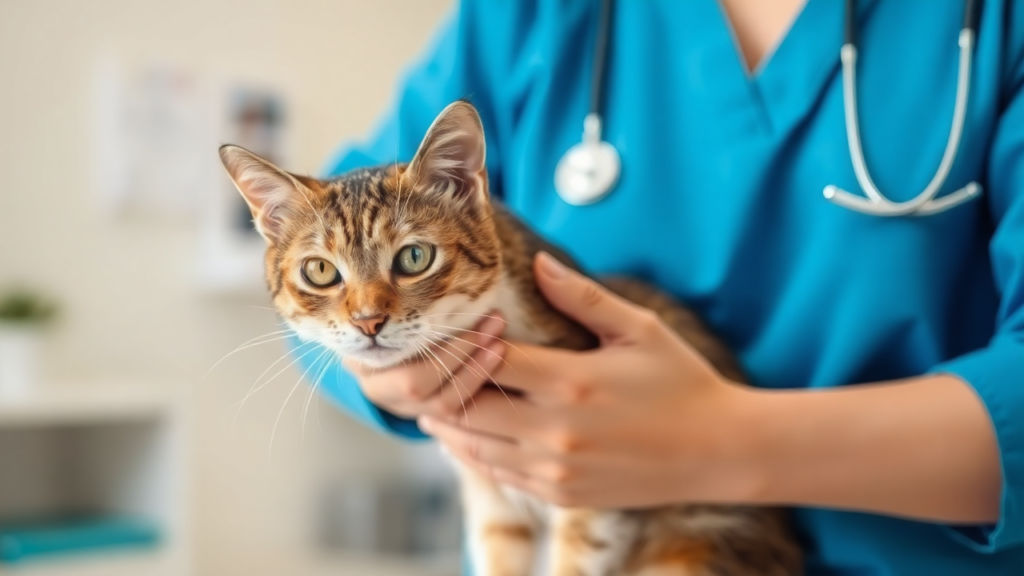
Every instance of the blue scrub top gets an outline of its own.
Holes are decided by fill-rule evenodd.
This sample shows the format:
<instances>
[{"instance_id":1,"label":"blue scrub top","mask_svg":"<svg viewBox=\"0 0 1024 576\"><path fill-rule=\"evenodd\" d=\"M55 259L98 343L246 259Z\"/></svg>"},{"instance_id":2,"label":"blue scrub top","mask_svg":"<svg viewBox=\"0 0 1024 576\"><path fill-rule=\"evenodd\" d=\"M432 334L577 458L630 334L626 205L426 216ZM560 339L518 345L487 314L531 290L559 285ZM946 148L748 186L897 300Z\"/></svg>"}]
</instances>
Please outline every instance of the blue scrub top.
<instances>
[{"instance_id":1,"label":"blue scrub top","mask_svg":"<svg viewBox=\"0 0 1024 576\"><path fill-rule=\"evenodd\" d=\"M732 346L755 385L768 388L831 387L939 372L954 373L972 385L987 406L999 441L1003 478L1001 515L997 525L955 528L866 514L817 509L798 509L797 525L808 552L808 574L949 575L1024 574L1024 1L990 0L983 4L964 138L943 195L976 179L985 189L982 198L932 217L879 218L845 210L822 198L827 184L859 192L847 147L840 69L843 3L838 0L809 0L777 50L752 75L746 71L724 14L714 0L618 1L614 16L605 90L605 136L621 153L623 174L613 193L600 203L579 208L562 202L552 186L556 162L579 138L587 109L598 1L464 1L424 58L408 72L391 111L366 145L345 148L328 166L332 174L367 165L410 159L434 116L449 103L467 95L479 107L487 133L488 165L493 193L542 234L566 248L592 273L627 273L653 282L691 305ZM961 0L860 0L857 14L859 106L865 157L877 185L894 201L917 196L934 175L948 137L956 89ZM423 437L414 425L371 406L352 379L340 370L327 370L322 390L342 407L368 423L408 437Z\"/></svg>"}]
</instances>

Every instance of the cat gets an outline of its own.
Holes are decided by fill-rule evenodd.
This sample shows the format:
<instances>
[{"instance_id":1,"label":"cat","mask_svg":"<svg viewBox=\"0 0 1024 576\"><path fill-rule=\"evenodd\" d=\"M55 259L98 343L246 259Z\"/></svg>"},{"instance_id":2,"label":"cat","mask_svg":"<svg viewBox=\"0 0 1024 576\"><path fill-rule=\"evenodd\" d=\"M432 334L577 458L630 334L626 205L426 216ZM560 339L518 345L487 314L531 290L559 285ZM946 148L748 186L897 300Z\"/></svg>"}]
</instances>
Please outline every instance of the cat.
<instances>
[{"instance_id":1,"label":"cat","mask_svg":"<svg viewBox=\"0 0 1024 576\"><path fill-rule=\"evenodd\" d=\"M498 309L507 320L506 338L581 351L597 346L597 340L579 324L556 311L543 299L534 282L532 260L539 250L546 250L568 266L579 269L563 251L549 245L488 194L483 125L473 105L457 100L437 116L410 163L355 170L332 180L320 180L288 173L241 147L226 145L219 150L223 164L252 211L255 227L267 241L266 278L277 310L300 337L372 367L384 368L417 359L417 345L430 340L431 329L471 328L479 316ZM475 576L529 576L540 536L547 533L551 554L547 573L553 576L792 576L802 573L802 556L780 509L682 504L643 510L560 509L459 467L466 519L469 560ZM727 378L741 383L744 375L728 350L690 311L653 287L626 278L604 282L610 290L655 312Z\"/></svg>"}]
</instances>

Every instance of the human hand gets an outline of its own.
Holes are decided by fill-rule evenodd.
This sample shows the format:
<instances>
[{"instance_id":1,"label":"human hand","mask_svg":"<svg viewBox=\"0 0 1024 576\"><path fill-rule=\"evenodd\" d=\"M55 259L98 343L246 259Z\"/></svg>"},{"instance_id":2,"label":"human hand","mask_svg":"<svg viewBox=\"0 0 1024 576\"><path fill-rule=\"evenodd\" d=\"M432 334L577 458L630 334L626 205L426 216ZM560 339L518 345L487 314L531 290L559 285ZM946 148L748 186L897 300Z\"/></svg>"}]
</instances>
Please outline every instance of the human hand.
<instances>
[{"instance_id":1,"label":"human hand","mask_svg":"<svg viewBox=\"0 0 1024 576\"><path fill-rule=\"evenodd\" d=\"M559 505L570 507L639 507L686 501L727 501L752 488L754 477L736 455L747 390L727 381L651 312L615 296L591 280L565 268L544 254L535 263L538 285L551 304L593 331L600 339L599 349L577 352L518 344L509 348L493 379L500 385L522 391L522 396L506 396L500 391L485 388L477 394L464 422L457 416L426 416L419 419L421 428L438 438L454 456L477 471Z\"/></svg>"},{"instance_id":2,"label":"human hand","mask_svg":"<svg viewBox=\"0 0 1024 576\"><path fill-rule=\"evenodd\" d=\"M475 327L439 345L430 346L430 356L385 369L376 369L365 366L350 358L343 360L344 366L353 374L366 397L376 405L400 417L415 418L425 415L448 415L460 412L483 385L489 382L488 374L492 373L501 361L506 347L499 336L505 327L505 321L496 314L484 319Z\"/></svg>"}]
</instances>

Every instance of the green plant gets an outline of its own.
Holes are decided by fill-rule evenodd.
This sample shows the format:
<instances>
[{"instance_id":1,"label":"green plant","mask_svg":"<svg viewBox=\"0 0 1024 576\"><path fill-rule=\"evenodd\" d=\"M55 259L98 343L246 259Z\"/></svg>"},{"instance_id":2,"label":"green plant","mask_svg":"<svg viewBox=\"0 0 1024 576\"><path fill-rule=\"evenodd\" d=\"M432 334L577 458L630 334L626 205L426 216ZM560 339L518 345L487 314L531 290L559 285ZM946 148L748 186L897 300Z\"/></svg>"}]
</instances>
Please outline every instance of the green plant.
<instances>
[{"instance_id":1,"label":"green plant","mask_svg":"<svg viewBox=\"0 0 1024 576\"><path fill-rule=\"evenodd\" d=\"M0 294L0 323L42 324L51 320L56 313L57 309L56 305L44 296L26 289L14 289Z\"/></svg>"}]
</instances>

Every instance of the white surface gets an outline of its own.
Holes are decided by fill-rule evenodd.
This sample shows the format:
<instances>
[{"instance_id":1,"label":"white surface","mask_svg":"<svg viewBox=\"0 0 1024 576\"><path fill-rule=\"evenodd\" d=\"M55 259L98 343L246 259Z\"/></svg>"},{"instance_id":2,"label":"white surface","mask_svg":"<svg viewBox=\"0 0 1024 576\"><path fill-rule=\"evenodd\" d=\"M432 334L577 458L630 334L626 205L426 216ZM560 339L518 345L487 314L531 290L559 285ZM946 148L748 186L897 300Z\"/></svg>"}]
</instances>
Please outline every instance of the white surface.
<instances>
[{"instance_id":1,"label":"white surface","mask_svg":"<svg viewBox=\"0 0 1024 576\"><path fill-rule=\"evenodd\" d=\"M39 352L42 336L39 328L32 325L24 326L7 323L0 323L0 399L28 394L37 383L38 377Z\"/></svg>"},{"instance_id":2,"label":"white surface","mask_svg":"<svg viewBox=\"0 0 1024 576\"><path fill-rule=\"evenodd\" d=\"M174 396L164 389L148 386L121 384L98 385L94 384L50 384L39 386L16 396L0 396L0 429L9 427L120 422L153 418L170 412L174 407Z\"/></svg>"}]
</instances>

